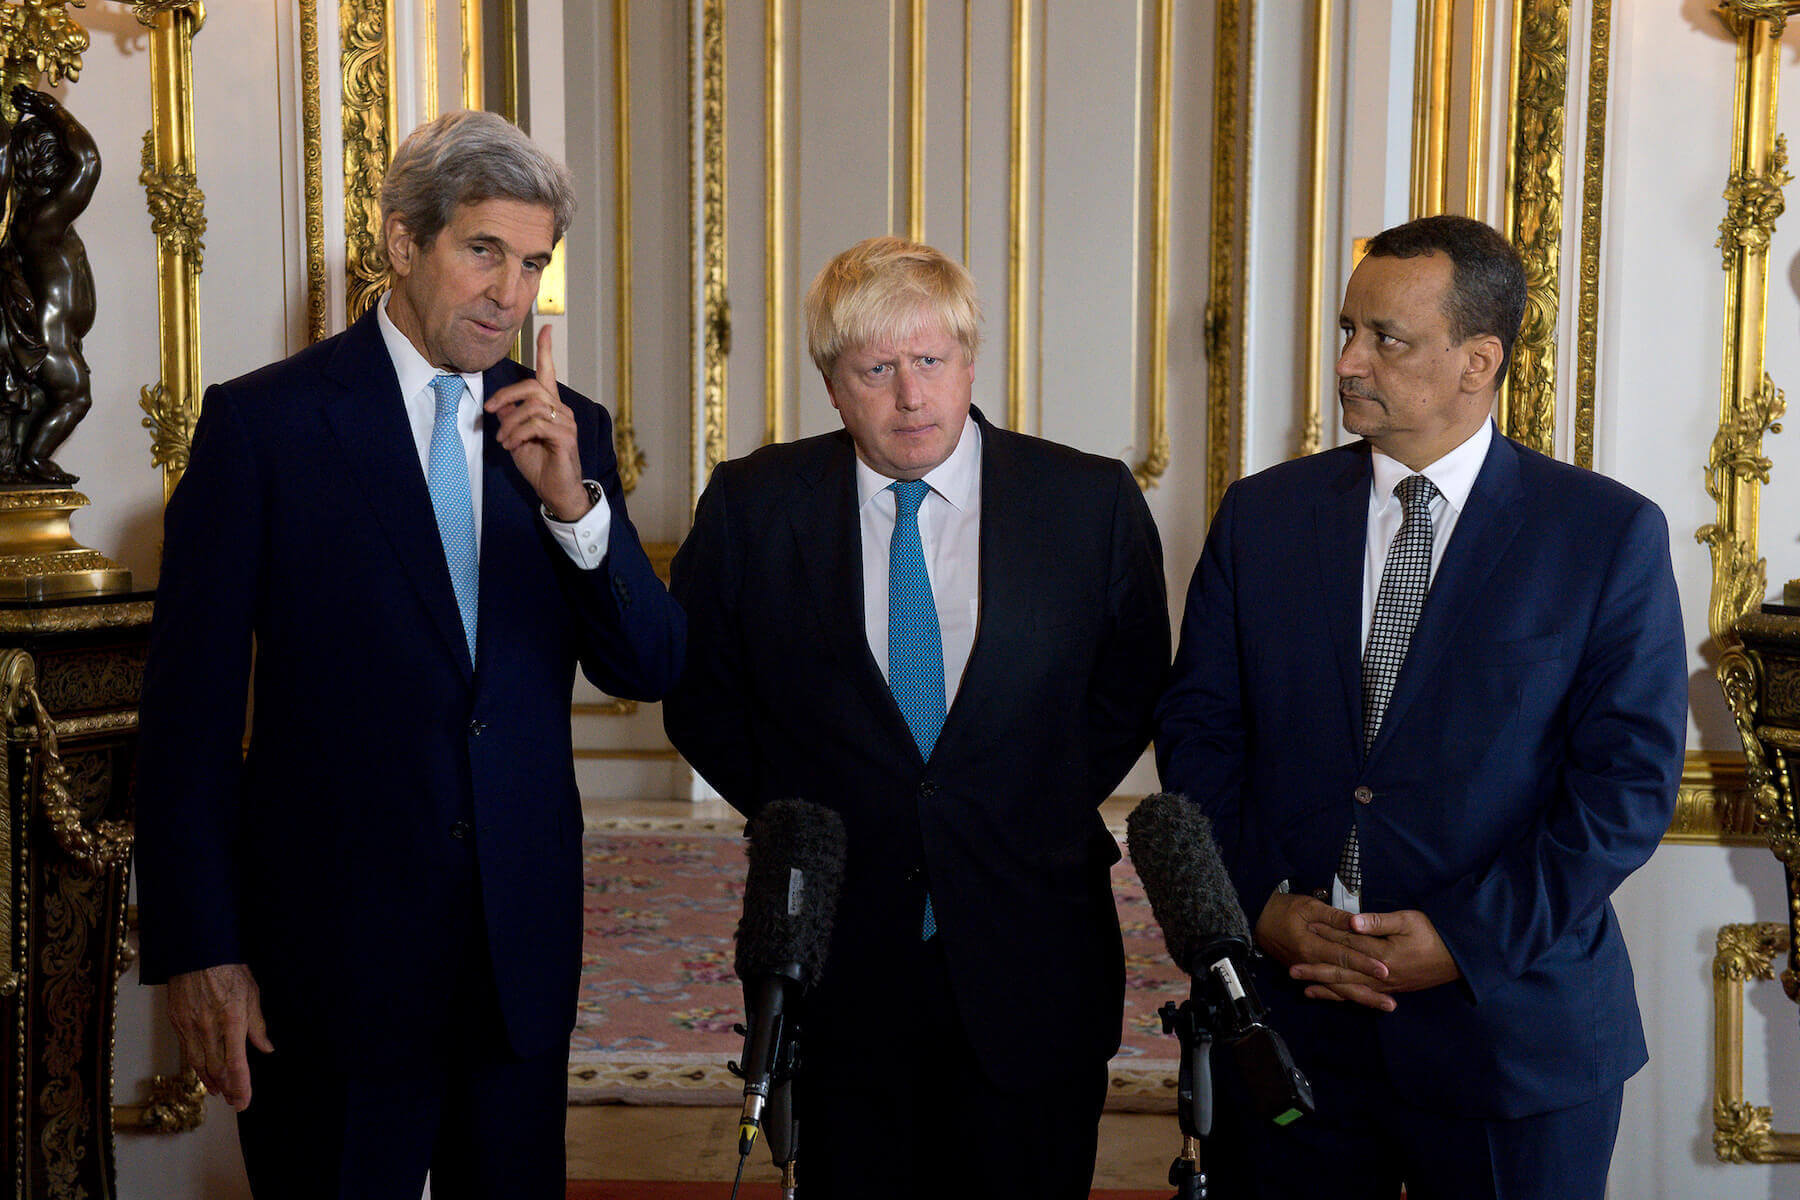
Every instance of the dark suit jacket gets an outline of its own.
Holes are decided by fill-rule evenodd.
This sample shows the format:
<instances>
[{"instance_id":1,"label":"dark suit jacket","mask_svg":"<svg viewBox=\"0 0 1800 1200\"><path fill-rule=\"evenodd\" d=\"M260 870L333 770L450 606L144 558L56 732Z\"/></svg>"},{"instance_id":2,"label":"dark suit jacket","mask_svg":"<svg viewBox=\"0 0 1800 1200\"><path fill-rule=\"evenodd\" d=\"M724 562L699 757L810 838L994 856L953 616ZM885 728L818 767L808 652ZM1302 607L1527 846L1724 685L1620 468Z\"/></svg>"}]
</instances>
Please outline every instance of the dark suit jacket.
<instances>
[{"instance_id":1,"label":"dark suit jacket","mask_svg":"<svg viewBox=\"0 0 1800 1200\"><path fill-rule=\"evenodd\" d=\"M425 481L393 367L372 311L345 333L240 379L208 389L188 468L167 509L163 565L143 697L137 792L143 978L148 982L216 964L247 960L257 977L277 1049L316 1043L352 1061L402 1056L443 1020L450 976L467 936L476 875L506 1030L519 1053L548 1050L572 1028L581 936L581 819L572 766L569 704L575 664L611 695L656 699L679 673L685 620L653 573L623 505L606 412L565 388L580 434L583 473L603 484L612 513L608 557L595 572L580 571L543 526L537 498L487 424L476 668L471 663ZM485 373L488 395L526 374L506 360ZM254 638L254 727L247 758L241 748Z\"/></svg>"},{"instance_id":2,"label":"dark suit jacket","mask_svg":"<svg viewBox=\"0 0 1800 1200\"><path fill-rule=\"evenodd\" d=\"M663 709L670 739L735 808L750 815L771 800L795 796L837 809L849 832L848 866L825 972L808 1007L807 1044L836 1060L890 1070L882 1029L901 1019L885 967L907 940L917 945L923 886L928 882L958 1007L983 1067L1002 1086L1022 1086L1108 1057L1119 1044L1122 998L1121 940L1107 873L1120 854L1096 811L1147 744L1150 714L1167 667L1169 633L1158 538L1140 491L1123 465L982 424L979 632L931 759L924 763L866 642L853 444L843 431L766 449L716 468L672 570L672 590L691 614L689 667Z\"/></svg>"},{"instance_id":3,"label":"dark suit jacket","mask_svg":"<svg viewBox=\"0 0 1800 1200\"><path fill-rule=\"evenodd\" d=\"M1365 911L1419 908L1429 916L1462 970L1461 982L1399 997L1397 1011L1373 1018L1390 1075L1414 1101L1474 1115L1512 1117L1578 1104L1621 1082L1647 1060L1629 961L1609 896L1651 854L1671 817L1685 745L1685 647L1663 516L1652 503L1607 478L1556 462L1497 435L1437 571L1378 737L1365 759L1361 743L1361 607L1371 464L1366 442L1280 465L1233 485L1220 505L1192 583L1171 687L1159 708L1158 755L1165 788L1187 793L1209 813L1252 922L1282 878L1301 891L1328 885L1352 820L1360 835ZM1274 969L1263 974L1276 1028L1293 1039L1304 1070L1308 1039L1337 1036L1358 1013L1301 998L1299 988Z\"/></svg>"}]
</instances>

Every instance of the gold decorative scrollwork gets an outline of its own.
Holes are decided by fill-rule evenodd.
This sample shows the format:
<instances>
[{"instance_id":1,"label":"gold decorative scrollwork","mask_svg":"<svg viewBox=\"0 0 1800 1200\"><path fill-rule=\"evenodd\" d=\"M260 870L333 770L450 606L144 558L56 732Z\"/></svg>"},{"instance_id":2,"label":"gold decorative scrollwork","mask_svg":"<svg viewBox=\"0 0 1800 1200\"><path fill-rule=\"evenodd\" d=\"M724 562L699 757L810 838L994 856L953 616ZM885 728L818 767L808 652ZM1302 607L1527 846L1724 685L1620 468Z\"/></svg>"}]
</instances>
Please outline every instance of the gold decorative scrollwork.
<instances>
[{"instance_id":1,"label":"gold decorative scrollwork","mask_svg":"<svg viewBox=\"0 0 1800 1200\"><path fill-rule=\"evenodd\" d=\"M26 0L0 6L0 116L9 124L18 118L10 96L15 85L35 86L42 76L52 86L78 79L83 64L82 56L90 44L89 34L63 10L70 5L83 8L86 0Z\"/></svg>"},{"instance_id":2,"label":"gold decorative scrollwork","mask_svg":"<svg viewBox=\"0 0 1800 1200\"><path fill-rule=\"evenodd\" d=\"M187 465L189 440L201 405L198 278L203 268L204 196L197 182L192 115L192 38L205 21L205 10L198 0L143 0L134 7L138 21L151 28L152 129L145 134L140 175L157 244L160 351L158 383L140 389L140 405L148 415L142 424L152 433L152 464L162 468L165 502Z\"/></svg>"},{"instance_id":3,"label":"gold decorative scrollwork","mask_svg":"<svg viewBox=\"0 0 1800 1200\"><path fill-rule=\"evenodd\" d=\"M0 720L13 729L30 722L35 728L34 750L40 761L44 819L55 843L70 858L96 877L127 862L134 834L128 822L101 820L90 826L83 821L79 805L71 795L67 773L60 754L56 726L39 695L35 663L28 652L14 648L0 654Z\"/></svg>"},{"instance_id":4,"label":"gold decorative scrollwork","mask_svg":"<svg viewBox=\"0 0 1800 1200\"><path fill-rule=\"evenodd\" d=\"M1778 135L1768 165L1761 171L1735 171L1729 176L1723 194L1728 209L1719 226L1720 233L1715 245L1722 251L1722 269L1730 270L1739 251L1766 252L1772 238L1776 222L1785 210L1784 188L1794 177L1786 170L1788 159L1785 135Z\"/></svg>"},{"instance_id":5,"label":"gold decorative scrollwork","mask_svg":"<svg viewBox=\"0 0 1800 1200\"><path fill-rule=\"evenodd\" d=\"M1722 635L1759 604L1766 590L1766 561L1756 554L1754 538L1724 519L1740 492L1769 482L1772 461L1761 452L1764 434L1780 433L1780 420L1785 414L1785 395L1765 372L1759 388L1728 407L1709 449L1705 488L1721 512L1721 519L1696 530L1696 540L1710 548L1713 563L1714 585L1710 601L1709 625L1716 635Z\"/></svg>"},{"instance_id":6,"label":"gold decorative scrollwork","mask_svg":"<svg viewBox=\"0 0 1800 1200\"><path fill-rule=\"evenodd\" d=\"M1236 474L1234 451L1242 424L1243 387L1239 372L1243 339L1242 273L1245 225L1239 200L1247 150L1247 65L1249 44L1255 26L1253 0L1223 0L1217 7L1214 46L1212 168L1208 296L1202 321L1207 366L1207 429L1206 512L1214 511Z\"/></svg>"},{"instance_id":7,"label":"gold decorative scrollwork","mask_svg":"<svg viewBox=\"0 0 1800 1200\"><path fill-rule=\"evenodd\" d=\"M308 339L315 344L328 335L327 273L325 261L325 238L321 96L322 86L319 47L318 0L301 0L299 11L302 90L302 129L305 205L305 230L307 253Z\"/></svg>"},{"instance_id":8,"label":"gold decorative scrollwork","mask_svg":"<svg viewBox=\"0 0 1800 1200\"><path fill-rule=\"evenodd\" d=\"M1723 0L1717 11L1737 39L1732 154L1725 194L1727 209L1717 241L1727 278L1719 429L1709 451L1705 485L1716 506L1717 518L1695 534L1712 551L1713 575L1708 627L1713 638L1728 643L1735 638L1732 627L1761 601L1766 585L1766 564L1758 554L1759 488L1768 481L1769 461L1762 453L1762 436L1776 432L1786 402L1765 371L1766 313L1769 239L1784 205L1782 189L1789 180L1785 140L1776 131L1779 40L1788 16L1800 8L1796 0Z\"/></svg>"},{"instance_id":9,"label":"gold decorative scrollwork","mask_svg":"<svg viewBox=\"0 0 1800 1200\"><path fill-rule=\"evenodd\" d=\"M694 481L695 497L713 468L727 457L727 392L726 359L730 352L731 320L726 288L726 229L725 98L726 76L725 20L723 0L702 0L700 49L701 69L701 176L703 300L703 365L702 400L704 427L704 457L701 477Z\"/></svg>"},{"instance_id":10,"label":"gold decorative scrollwork","mask_svg":"<svg viewBox=\"0 0 1800 1200\"><path fill-rule=\"evenodd\" d=\"M156 1074L146 1084L148 1096L144 1104L115 1106L113 1110L114 1125L119 1129L146 1133L175 1134L198 1129L204 1122L207 1090L195 1071L189 1067L178 1074Z\"/></svg>"},{"instance_id":11,"label":"gold decorative scrollwork","mask_svg":"<svg viewBox=\"0 0 1800 1200\"><path fill-rule=\"evenodd\" d=\"M173 402L162 382L140 388L140 408L147 414L140 423L152 434L151 465L183 473L188 461L192 435L198 416L189 406Z\"/></svg>"},{"instance_id":12,"label":"gold decorative scrollwork","mask_svg":"<svg viewBox=\"0 0 1800 1200\"><path fill-rule=\"evenodd\" d=\"M1528 288L1525 317L1516 344L1502 413L1507 434L1546 455L1554 452L1556 327L1558 316L1564 170L1565 117L1570 29L1570 0L1517 0L1515 8L1517 68L1513 86L1514 135L1509 151L1508 230L1524 264Z\"/></svg>"},{"instance_id":13,"label":"gold decorative scrollwork","mask_svg":"<svg viewBox=\"0 0 1800 1200\"><path fill-rule=\"evenodd\" d=\"M1593 468L1602 217L1604 197L1606 137L1612 0L1594 0L1590 21L1587 107L1584 140L1578 305L1573 460L1578 467Z\"/></svg>"},{"instance_id":14,"label":"gold decorative scrollwork","mask_svg":"<svg viewBox=\"0 0 1800 1200\"><path fill-rule=\"evenodd\" d=\"M1800 1134L1772 1131L1772 1107L1752 1104L1743 1097L1743 990L1746 981L1772 979L1774 958L1790 949L1788 930L1778 923L1723 926L1718 933L1713 967L1714 991L1714 1150L1720 1161L1739 1163L1768 1163L1800 1161Z\"/></svg>"},{"instance_id":15,"label":"gold decorative scrollwork","mask_svg":"<svg viewBox=\"0 0 1800 1200\"><path fill-rule=\"evenodd\" d=\"M204 25L205 13L203 0L131 0L136 18L143 26L155 28L159 13L190 12L195 20L191 31L196 32Z\"/></svg>"},{"instance_id":16,"label":"gold decorative scrollwork","mask_svg":"<svg viewBox=\"0 0 1800 1200\"><path fill-rule=\"evenodd\" d=\"M205 198L193 170L181 167L168 170L158 169L156 162L154 131L148 131L144 134L139 182L145 189L153 231L162 249L171 254L185 255L192 266L192 273L197 276L203 272L204 236L207 226L204 210Z\"/></svg>"},{"instance_id":17,"label":"gold decorative scrollwork","mask_svg":"<svg viewBox=\"0 0 1800 1200\"><path fill-rule=\"evenodd\" d=\"M339 0L342 49L346 248L346 293L348 320L355 321L378 299L387 284L387 267L380 220L379 189L394 149L393 43L384 0Z\"/></svg>"}]
</instances>

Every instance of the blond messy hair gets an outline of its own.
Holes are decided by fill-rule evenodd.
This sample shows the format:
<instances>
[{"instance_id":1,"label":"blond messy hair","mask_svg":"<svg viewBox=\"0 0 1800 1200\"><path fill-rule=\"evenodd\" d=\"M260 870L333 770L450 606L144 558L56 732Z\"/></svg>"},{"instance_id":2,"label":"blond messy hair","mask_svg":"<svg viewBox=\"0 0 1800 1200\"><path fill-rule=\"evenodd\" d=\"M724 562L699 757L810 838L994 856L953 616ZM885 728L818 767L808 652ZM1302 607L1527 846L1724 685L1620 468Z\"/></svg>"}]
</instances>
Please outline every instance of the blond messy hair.
<instances>
[{"instance_id":1,"label":"blond messy hair","mask_svg":"<svg viewBox=\"0 0 1800 1200\"><path fill-rule=\"evenodd\" d=\"M973 280L965 268L933 247L888 235L861 240L826 263L805 294L804 308L811 359L828 380L844 351L912 334L934 316L959 343L967 361L973 364L980 342L980 309Z\"/></svg>"}]
</instances>

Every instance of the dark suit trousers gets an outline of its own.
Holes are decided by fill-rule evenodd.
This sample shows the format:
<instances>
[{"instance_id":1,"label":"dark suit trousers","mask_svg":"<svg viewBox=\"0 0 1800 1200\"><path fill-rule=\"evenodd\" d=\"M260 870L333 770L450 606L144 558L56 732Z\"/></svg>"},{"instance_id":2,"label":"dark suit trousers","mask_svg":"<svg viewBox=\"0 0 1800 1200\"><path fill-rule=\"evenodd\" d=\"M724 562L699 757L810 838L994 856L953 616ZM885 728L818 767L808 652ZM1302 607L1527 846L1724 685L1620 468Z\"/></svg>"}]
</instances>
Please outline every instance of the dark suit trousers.
<instances>
[{"instance_id":1,"label":"dark suit trousers","mask_svg":"<svg viewBox=\"0 0 1800 1200\"><path fill-rule=\"evenodd\" d=\"M1397 1200L1403 1183L1409 1200L1602 1200L1622 1108L1622 1084L1584 1104L1519 1119L1467 1118L1410 1103L1395 1088L1384 1069L1373 1029L1381 1014L1336 1007L1319 1015L1332 1036L1314 1043L1315 1054L1300 1065L1312 1084L1319 1111L1284 1128L1251 1119L1248 1097L1228 1054L1212 1054L1217 1100L1214 1137L1209 1138L1202 1158L1215 1200L1315 1200L1325 1194L1341 1200Z\"/></svg>"},{"instance_id":2,"label":"dark suit trousers","mask_svg":"<svg viewBox=\"0 0 1800 1200\"><path fill-rule=\"evenodd\" d=\"M418 1200L429 1171L433 1200L560 1200L565 1194L565 1137L568 1047L522 1059L509 1048L499 1008L478 894L472 885L464 912L446 918L461 921L468 933L446 1032L429 1055L403 1066L333 1072L302 1052L268 1055L251 1050L252 1103L239 1117L240 1141L253 1194L260 1200Z\"/></svg>"},{"instance_id":3,"label":"dark suit trousers","mask_svg":"<svg viewBox=\"0 0 1800 1200\"><path fill-rule=\"evenodd\" d=\"M963 1200L1013 1196L1045 1200L1087 1200L1095 1163L1097 1126L1107 1087L1107 1062L1074 1063L1054 1085L1020 1093L998 1087L980 1068L956 1010L939 939L907 946L893 964L892 987L906 993L907 1026L895 1029L866 1028L866 1038L889 1048L888 1064L877 1077L847 1078L823 1048L817 1053L802 1040L803 1074L795 1082L798 1196L803 1200ZM1056 1015L1034 1012L1028 996L1019 998L1019 1020L1054 1020Z\"/></svg>"}]
</instances>

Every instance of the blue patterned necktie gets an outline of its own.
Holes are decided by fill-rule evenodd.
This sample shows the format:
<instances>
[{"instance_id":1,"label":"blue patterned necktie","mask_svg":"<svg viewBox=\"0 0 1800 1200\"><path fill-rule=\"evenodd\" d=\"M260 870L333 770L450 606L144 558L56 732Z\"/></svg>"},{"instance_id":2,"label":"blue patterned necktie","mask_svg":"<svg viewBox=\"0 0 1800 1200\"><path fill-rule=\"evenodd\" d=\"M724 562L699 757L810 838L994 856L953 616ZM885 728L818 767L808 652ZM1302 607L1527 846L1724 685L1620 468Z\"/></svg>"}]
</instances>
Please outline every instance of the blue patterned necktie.
<instances>
[{"instance_id":1,"label":"blue patterned necktie","mask_svg":"<svg viewBox=\"0 0 1800 1200\"><path fill-rule=\"evenodd\" d=\"M437 374L430 383L436 397L435 420L429 445L427 483L472 661L475 657L478 602L478 553L468 464L458 426L458 409L466 384L459 375Z\"/></svg>"},{"instance_id":2,"label":"blue patterned necktie","mask_svg":"<svg viewBox=\"0 0 1800 1200\"><path fill-rule=\"evenodd\" d=\"M1403 510L1401 527L1391 543L1381 579L1363 660L1363 737L1366 754L1379 732L1399 671L1405 658L1430 585L1433 527L1429 506L1438 491L1427 477L1415 474L1400 481L1395 488ZM1361 894L1360 843L1354 823L1340 855L1338 875L1350 893Z\"/></svg>"},{"instance_id":3,"label":"blue patterned necktie","mask_svg":"<svg viewBox=\"0 0 1800 1200\"><path fill-rule=\"evenodd\" d=\"M944 666L940 628L926 566L918 524L918 510L930 487L921 479L889 484L896 497L896 520L890 544L888 657L890 689L924 759L929 760L946 715ZM921 939L930 941L937 929L931 901L927 894L921 926Z\"/></svg>"}]
</instances>

